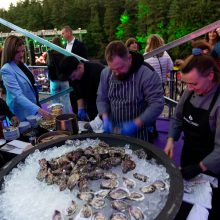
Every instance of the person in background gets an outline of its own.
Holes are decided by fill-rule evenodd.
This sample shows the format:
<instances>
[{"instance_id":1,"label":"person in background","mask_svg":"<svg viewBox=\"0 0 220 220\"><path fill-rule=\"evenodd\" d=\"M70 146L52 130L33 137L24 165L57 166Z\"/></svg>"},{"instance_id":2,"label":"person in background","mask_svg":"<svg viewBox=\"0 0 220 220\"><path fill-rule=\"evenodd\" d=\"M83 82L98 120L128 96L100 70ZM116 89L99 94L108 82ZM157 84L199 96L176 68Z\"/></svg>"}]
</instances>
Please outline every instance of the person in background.
<instances>
[{"instance_id":1,"label":"person in background","mask_svg":"<svg viewBox=\"0 0 220 220\"><path fill-rule=\"evenodd\" d=\"M159 75L161 79L164 91L165 93L165 87L167 80L167 76L173 69L173 62L171 58L167 52L163 52L154 56L144 60L146 62L150 64L155 70ZM145 49L145 53L148 53L159 47L164 46L164 42L163 38L156 34L151 34L147 40L147 45Z\"/></svg>"},{"instance_id":2,"label":"person in background","mask_svg":"<svg viewBox=\"0 0 220 220\"><path fill-rule=\"evenodd\" d=\"M2 57L2 66L1 71L2 77L6 91L6 101L9 108L19 119L20 121L24 121L28 115L34 115L39 113L43 117L47 119L51 119L52 115L40 107L39 100L38 92L35 83L34 77L30 70L24 62L25 49L24 42L21 38L16 36L12 35L7 37L4 43L4 47Z\"/></svg>"},{"instance_id":3,"label":"person in background","mask_svg":"<svg viewBox=\"0 0 220 220\"><path fill-rule=\"evenodd\" d=\"M210 45L206 40L202 39L198 40L193 40L192 43L192 48L197 48L202 49L202 54L210 55L211 51L212 50ZM184 62L183 60L182 65Z\"/></svg>"},{"instance_id":4,"label":"person in background","mask_svg":"<svg viewBox=\"0 0 220 220\"><path fill-rule=\"evenodd\" d=\"M208 35L207 33L205 37L206 42L210 45L212 51L214 49L215 45L219 40L220 38L216 30L214 30L209 32L208 31Z\"/></svg>"},{"instance_id":5,"label":"person in background","mask_svg":"<svg viewBox=\"0 0 220 220\"><path fill-rule=\"evenodd\" d=\"M11 122L12 125L16 127L18 126L20 122L18 118L11 112L5 101L1 98L0 99L0 115L4 115L4 116L8 117Z\"/></svg>"},{"instance_id":6,"label":"person in background","mask_svg":"<svg viewBox=\"0 0 220 220\"><path fill-rule=\"evenodd\" d=\"M129 51L138 52L139 48L138 44L135 38L131 38L127 39L127 41L125 43L126 48L127 47Z\"/></svg>"},{"instance_id":7,"label":"person in background","mask_svg":"<svg viewBox=\"0 0 220 220\"><path fill-rule=\"evenodd\" d=\"M60 80L61 76L60 64L62 60L66 56L54 50L48 50L47 60L48 70L48 74L50 81L50 91L51 95L55 95L55 94L60 92L69 88L69 80L63 81ZM66 94L52 101L55 103L59 103L63 104L63 113L69 113L71 107L69 94ZM56 45L60 47L62 47L61 40L59 37L54 37L51 42Z\"/></svg>"},{"instance_id":8,"label":"person in background","mask_svg":"<svg viewBox=\"0 0 220 220\"><path fill-rule=\"evenodd\" d=\"M164 150L167 155L172 158L174 146L174 141L177 141L180 137L182 130L184 135L184 143L181 156L181 171L184 179L188 180L191 179L200 173L206 172L218 178L220 182L220 102L220 71L214 60L211 56L202 54L202 49L198 48L193 48L192 55L187 58L181 68L183 81L187 86L187 87L178 103L173 117L170 123L170 127L166 146ZM220 187L213 189L212 208L209 219L219 219Z\"/></svg>"},{"instance_id":9,"label":"person in background","mask_svg":"<svg viewBox=\"0 0 220 220\"><path fill-rule=\"evenodd\" d=\"M104 65L98 63L87 61L80 61L76 58L72 56L69 56L64 58L61 64L61 68L63 75L62 79L71 80L76 93L78 108L78 119L81 121L87 121L88 119L92 120L96 117L98 113L96 105L97 92L100 79L101 72L104 68Z\"/></svg>"},{"instance_id":10,"label":"person in background","mask_svg":"<svg viewBox=\"0 0 220 220\"><path fill-rule=\"evenodd\" d=\"M150 65L144 63L144 59L142 55L137 53L129 52L124 43L120 41L112 41L107 45L105 52L105 58L109 66L102 71L97 95L97 106L99 113L102 117L103 121L103 128L106 133L118 132L123 135L133 136L147 141L148 137L147 127L152 125L163 110L164 105L164 101L161 81L160 81L159 76Z\"/></svg>"},{"instance_id":11,"label":"person in background","mask_svg":"<svg viewBox=\"0 0 220 220\"><path fill-rule=\"evenodd\" d=\"M67 42L66 49L67 51L75 54L86 59L87 59L88 55L87 54L87 50L83 42L80 41L73 36L73 31L71 27L70 26L66 26L60 31L62 32L62 36ZM70 86L73 87L73 91L70 94L70 99L73 112L77 114L78 112L77 103L77 99L74 89L75 91L75 89L72 84L72 81L69 81Z\"/></svg>"},{"instance_id":12,"label":"person in background","mask_svg":"<svg viewBox=\"0 0 220 220\"><path fill-rule=\"evenodd\" d=\"M87 59L88 55L87 54L87 50L83 42L80 41L74 37L72 28L70 26L66 26L61 30L62 34L62 37L67 41L66 50L75 54L86 59Z\"/></svg>"}]
</instances>

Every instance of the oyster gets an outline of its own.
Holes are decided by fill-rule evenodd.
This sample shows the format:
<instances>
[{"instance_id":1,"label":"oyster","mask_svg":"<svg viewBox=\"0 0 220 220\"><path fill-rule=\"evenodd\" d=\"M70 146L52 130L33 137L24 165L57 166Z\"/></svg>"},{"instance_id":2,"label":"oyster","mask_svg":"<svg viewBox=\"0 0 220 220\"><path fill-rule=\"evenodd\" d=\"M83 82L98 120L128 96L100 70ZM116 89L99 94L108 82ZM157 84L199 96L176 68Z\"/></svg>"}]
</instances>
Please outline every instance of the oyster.
<instances>
[{"instance_id":1,"label":"oyster","mask_svg":"<svg viewBox=\"0 0 220 220\"><path fill-rule=\"evenodd\" d=\"M62 220L62 219L60 211L56 210L55 209L53 216L52 215L52 220Z\"/></svg>"},{"instance_id":2,"label":"oyster","mask_svg":"<svg viewBox=\"0 0 220 220\"><path fill-rule=\"evenodd\" d=\"M101 190L97 192L94 194L98 197L100 197L104 199L108 194L109 194L110 190Z\"/></svg>"},{"instance_id":3,"label":"oyster","mask_svg":"<svg viewBox=\"0 0 220 220\"><path fill-rule=\"evenodd\" d=\"M116 188L119 184L119 182L117 180L113 179L105 179L107 180L102 180L100 187L104 189L111 189Z\"/></svg>"},{"instance_id":4,"label":"oyster","mask_svg":"<svg viewBox=\"0 0 220 220\"><path fill-rule=\"evenodd\" d=\"M153 184L156 188L162 191L166 189L166 185L163 181L159 180L156 180Z\"/></svg>"},{"instance_id":5,"label":"oyster","mask_svg":"<svg viewBox=\"0 0 220 220\"><path fill-rule=\"evenodd\" d=\"M120 213L113 213L111 216L110 220L128 220L129 219L125 214L118 212Z\"/></svg>"},{"instance_id":6,"label":"oyster","mask_svg":"<svg viewBox=\"0 0 220 220\"><path fill-rule=\"evenodd\" d=\"M67 186L69 189L73 189L78 182L80 178L80 177L79 173L73 173L69 178L67 182Z\"/></svg>"},{"instance_id":7,"label":"oyster","mask_svg":"<svg viewBox=\"0 0 220 220\"><path fill-rule=\"evenodd\" d=\"M145 199L143 198L145 198L143 194L138 192L131 192L128 198L131 200L136 201L141 201Z\"/></svg>"},{"instance_id":8,"label":"oyster","mask_svg":"<svg viewBox=\"0 0 220 220\"><path fill-rule=\"evenodd\" d=\"M136 163L132 160L128 158L127 158L123 160L121 166L122 164L122 171L123 173L127 173L127 172L135 169L136 165Z\"/></svg>"},{"instance_id":9,"label":"oyster","mask_svg":"<svg viewBox=\"0 0 220 220\"><path fill-rule=\"evenodd\" d=\"M93 199L89 201L89 203L93 208L97 209L101 209L105 206L105 202L104 198L98 197L94 197Z\"/></svg>"},{"instance_id":10,"label":"oyster","mask_svg":"<svg viewBox=\"0 0 220 220\"><path fill-rule=\"evenodd\" d=\"M123 199L128 197L129 195L129 191L125 188L117 188L113 190L109 193L109 195L110 197L115 200L118 199Z\"/></svg>"},{"instance_id":11,"label":"oyster","mask_svg":"<svg viewBox=\"0 0 220 220\"><path fill-rule=\"evenodd\" d=\"M133 174L134 178L135 178L143 182L147 182L148 179L150 179L146 176L139 173L135 173Z\"/></svg>"},{"instance_id":12,"label":"oyster","mask_svg":"<svg viewBox=\"0 0 220 220\"><path fill-rule=\"evenodd\" d=\"M134 188L136 186L136 182L132 179L131 179L124 177L123 178L123 185L129 189Z\"/></svg>"},{"instance_id":13,"label":"oyster","mask_svg":"<svg viewBox=\"0 0 220 220\"><path fill-rule=\"evenodd\" d=\"M151 193L155 192L156 188L154 185L148 185L150 186L145 186L140 188L141 192L146 193Z\"/></svg>"},{"instance_id":14,"label":"oyster","mask_svg":"<svg viewBox=\"0 0 220 220\"><path fill-rule=\"evenodd\" d=\"M92 220L106 220L105 216L103 216L105 215L100 212L95 212L93 215Z\"/></svg>"},{"instance_id":15,"label":"oyster","mask_svg":"<svg viewBox=\"0 0 220 220\"><path fill-rule=\"evenodd\" d=\"M81 192L86 192L90 191L89 188L89 183L87 179L85 178L81 178L78 183L80 193Z\"/></svg>"},{"instance_id":16,"label":"oyster","mask_svg":"<svg viewBox=\"0 0 220 220\"><path fill-rule=\"evenodd\" d=\"M71 204L65 211L65 215L67 216L71 216L76 212L77 206L76 202L74 201L73 200Z\"/></svg>"},{"instance_id":17,"label":"oyster","mask_svg":"<svg viewBox=\"0 0 220 220\"><path fill-rule=\"evenodd\" d=\"M94 195L92 192L79 192L77 195L78 198L84 201L88 201L93 199Z\"/></svg>"},{"instance_id":18,"label":"oyster","mask_svg":"<svg viewBox=\"0 0 220 220\"><path fill-rule=\"evenodd\" d=\"M118 177L119 176L115 173L111 172L104 172L103 177L103 178L110 179L117 179Z\"/></svg>"},{"instance_id":19,"label":"oyster","mask_svg":"<svg viewBox=\"0 0 220 220\"><path fill-rule=\"evenodd\" d=\"M129 207L129 204L127 202L120 200L114 200L114 202L113 200L111 204L112 208L113 208L118 211L122 212L126 211Z\"/></svg>"},{"instance_id":20,"label":"oyster","mask_svg":"<svg viewBox=\"0 0 220 220\"><path fill-rule=\"evenodd\" d=\"M101 161L99 165L100 167L101 168L105 170L108 170L112 168L112 162L110 158L105 158L105 159Z\"/></svg>"},{"instance_id":21,"label":"oyster","mask_svg":"<svg viewBox=\"0 0 220 220\"><path fill-rule=\"evenodd\" d=\"M92 210L90 206L86 204L84 205L83 205L82 209L80 211L80 217L85 218L91 218L92 216Z\"/></svg>"},{"instance_id":22,"label":"oyster","mask_svg":"<svg viewBox=\"0 0 220 220\"><path fill-rule=\"evenodd\" d=\"M143 213L140 208L132 206L129 208L129 213L131 217L131 219L138 220L144 220L145 218Z\"/></svg>"},{"instance_id":23,"label":"oyster","mask_svg":"<svg viewBox=\"0 0 220 220\"><path fill-rule=\"evenodd\" d=\"M47 169L40 169L38 173L36 178L40 181L43 181L48 174Z\"/></svg>"},{"instance_id":24,"label":"oyster","mask_svg":"<svg viewBox=\"0 0 220 220\"><path fill-rule=\"evenodd\" d=\"M48 163L46 159L44 158L42 159L41 159L38 161L41 168L42 169L47 169L48 167Z\"/></svg>"}]
</instances>

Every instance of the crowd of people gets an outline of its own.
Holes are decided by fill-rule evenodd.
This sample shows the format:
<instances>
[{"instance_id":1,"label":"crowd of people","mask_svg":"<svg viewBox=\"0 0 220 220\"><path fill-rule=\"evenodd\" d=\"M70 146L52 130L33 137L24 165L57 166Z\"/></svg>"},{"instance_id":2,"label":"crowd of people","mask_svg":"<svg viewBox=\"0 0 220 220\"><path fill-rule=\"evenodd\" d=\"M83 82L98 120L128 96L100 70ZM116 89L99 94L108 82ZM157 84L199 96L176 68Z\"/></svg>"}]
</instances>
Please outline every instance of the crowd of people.
<instances>
[{"instance_id":1,"label":"crowd of people","mask_svg":"<svg viewBox=\"0 0 220 220\"><path fill-rule=\"evenodd\" d=\"M49 50L47 54L47 62L49 74L51 95L73 86L73 92L55 101L62 102L65 114L72 110L78 116L78 120L88 121L92 129L101 126L105 133L116 133L141 139L148 142L149 128L154 126L157 119L163 110L164 104L164 88L168 74L173 70L173 61L166 51L144 60L143 55L139 53L139 46L135 38L130 38L124 43L120 41L113 41L108 44L105 50L105 57L107 66L97 62L83 61L73 56L65 56L54 50ZM207 33L206 39L192 42L192 55L180 62L183 82L186 88L176 108L170 123L170 128L166 145L164 151L172 159L175 142L180 138L182 131L184 136L184 143L181 158L181 172L184 179L188 180L193 178L200 173L205 173L215 177L220 181L220 69L220 52L219 29ZM27 116L39 114L46 119L51 119L52 115L41 107L35 81L33 75L25 62L25 49L24 42L21 38L11 35L5 39L2 55L1 75L6 91L6 102L0 98L0 115L7 115L15 127L22 121L26 120ZM70 26L65 26L62 30L62 37L67 41L66 50L83 58L88 58L87 50L84 44L73 36ZM147 38L145 53L151 52L155 49L164 45L164 40L158 34L152 34ZM210 213L210 220L220 216L217 208L220 198L220 192L219 187L213 190L213 207ZM60 38L55 36L51 42L61 47Z\"/></svg>"}]
</instances>

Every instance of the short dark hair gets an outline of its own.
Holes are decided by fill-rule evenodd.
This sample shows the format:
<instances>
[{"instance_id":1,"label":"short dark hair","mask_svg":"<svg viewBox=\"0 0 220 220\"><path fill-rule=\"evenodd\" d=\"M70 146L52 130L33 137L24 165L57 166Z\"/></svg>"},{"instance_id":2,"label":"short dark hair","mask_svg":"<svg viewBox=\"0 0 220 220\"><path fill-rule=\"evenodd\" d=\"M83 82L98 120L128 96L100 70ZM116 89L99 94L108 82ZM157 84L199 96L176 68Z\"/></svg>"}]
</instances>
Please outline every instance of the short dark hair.
<instances>
[{"instance_id":1,"label":"short dark hair","mask_svg":"<svg viewBox=\"0 0 220 220\"><path fill-rule=\"evenodd\" d=\"M61 66L60 64L62 75L62 80L69 80L69 78L74 70L76 70L78 65L80 62L76 57L72 56L69 56L65 57L61 62Z\"/></svg>"},{"instance_id":2,"label":"short dark hair","mask_svg":"<svg viewBox=\"0 0 220 220\"><path fill-rule=\"evenodd\" d=\"M128 49L122 41L113 41L111 42L107 45L107 46L105 50L105 58L107 62L109 61L111 62L115 56L117 56L121 58L125 58L129 53Z\"/></svg>"}]
</instances>

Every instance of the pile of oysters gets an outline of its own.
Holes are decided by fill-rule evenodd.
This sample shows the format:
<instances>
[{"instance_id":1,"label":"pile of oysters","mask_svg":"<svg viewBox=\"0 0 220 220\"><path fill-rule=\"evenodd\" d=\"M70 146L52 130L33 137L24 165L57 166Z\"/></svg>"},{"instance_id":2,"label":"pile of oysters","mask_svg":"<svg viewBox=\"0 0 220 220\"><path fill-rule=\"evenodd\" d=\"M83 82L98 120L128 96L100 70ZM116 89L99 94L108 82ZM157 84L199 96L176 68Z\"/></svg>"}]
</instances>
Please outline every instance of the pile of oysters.
<instances>
[{"instance_id":1,"label":"pile of oysters","mask_svg":"<svg viewBox=\"0 0 220 220\"><path fill-rule=\"evenodd\" d=\"M44 182L49 185L56 184L61 191L66 190L71 190L76 194L76 199L74 198L69 207L62 214L59 210L55 210L52 219L56 220L63 219L62 216L65 215L65 219L73 219L78 220L82 219L87 220L105 220L109 219L114 220L125 220L129 219L142 220L147 219L142 210L137 204L145 199L146 194L151 194L157 191L162 191L167 190L166 182L159 180L150 184L148 183L149 177L143 174L135 172L132 173L132 178L129 178L124 175L136 169L136 163L133 159L131 154L124 148L118 147L111 147L107 144L103 142L99 142L99 144L95 146L89 146L84 149L78 148L59 157L48 161L44 158L39 161L40 169L36 178L40 181ZM147 160L147 155L143 149L132 152L136 154L139 159ZM106 216L106 213L102 211L105 206L112 210L110 216ZM121 169L121 174L111 171L116 167ZM72 145L73 141L70 140L66 141L66 145ZM96 185L96 191L92 186ZM136 187L141 185L141 187Z\"/></svg>"}]
</instances>

